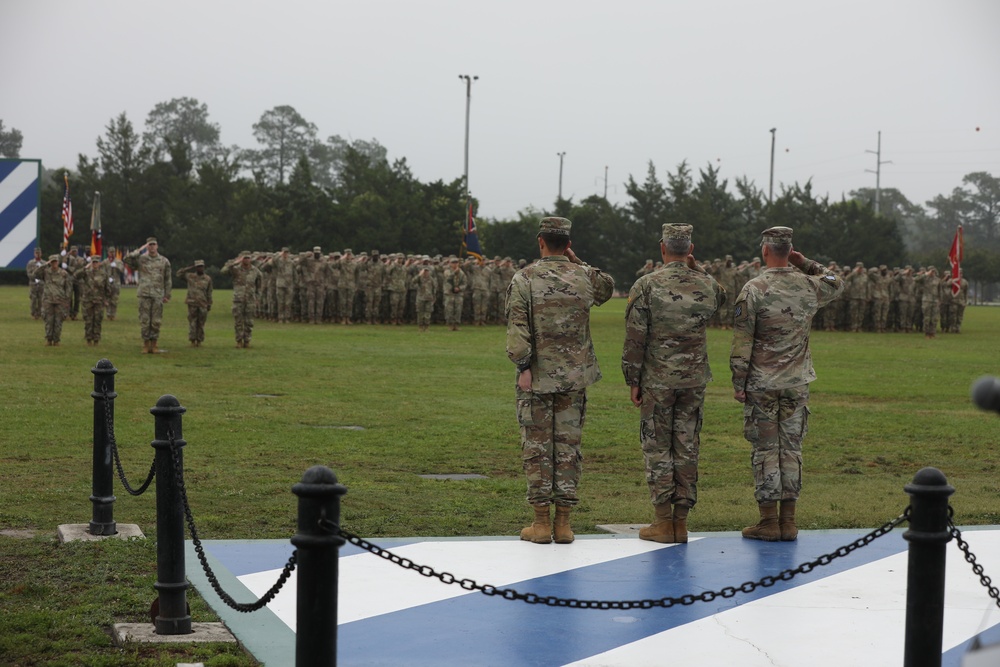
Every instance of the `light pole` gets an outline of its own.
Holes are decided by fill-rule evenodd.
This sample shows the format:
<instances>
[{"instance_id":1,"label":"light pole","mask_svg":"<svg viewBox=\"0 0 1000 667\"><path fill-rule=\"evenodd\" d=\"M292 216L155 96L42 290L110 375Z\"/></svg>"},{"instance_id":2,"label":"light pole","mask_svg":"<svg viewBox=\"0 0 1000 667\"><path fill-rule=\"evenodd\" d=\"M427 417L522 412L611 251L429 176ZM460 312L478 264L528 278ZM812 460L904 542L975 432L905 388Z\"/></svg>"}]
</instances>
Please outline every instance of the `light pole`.
<instances>
[{"instance_id":1,"label":"light pole","mask_svg":"<svg viewBox=\"0 0 1000 667\"><path fill-rule=\"evenodd\" d=\"M564 150L563 152L558 152L556 156L559 156L560 162L559 177L558 200L562 200L562 187L563 165L564 156L566 154Z\"/></svg>"},{"instance_id":2,"label":"light pole","mask_svg":"<svg viewBox=\"0 0 1000 667\"><path fill-rule=\"evenodd\" d=\"M877 151L866 150L867 153L872 153L876 155L876 170L865 169L866 172L876 174L876 186L874 210L875 214L879 216L880 210L880 169L882 164L891 164L891 161L881 161L881 132L878 131Z\"/></svg>"},{"instance_id":3,"label":"light pole","mask_svg":"<svg viewBox=\"0 0 1000 667\"><path fill-rule=\"evenodd\" d=\"M771 149L770 164L769 198L769 204L772 203L773 197L774 168L775 146L776 128L771 128L770 132L772 135Z\"/></svg>"},{"instance_id":4,"label":"light pole","mask_svg":"<svg viewBox=\"0 0 1000 667\"><path fill-rule=\"evenodd\" d=\"M465 124L464 164L464 177L466 188L466 208L470 199L469 176L469 132L470 118L471 96L471 88L472 82L480 78L476 75L467 75L459 74L459 78L465 81L467 90L467 98Z\"/></svg>"}]
</instances>

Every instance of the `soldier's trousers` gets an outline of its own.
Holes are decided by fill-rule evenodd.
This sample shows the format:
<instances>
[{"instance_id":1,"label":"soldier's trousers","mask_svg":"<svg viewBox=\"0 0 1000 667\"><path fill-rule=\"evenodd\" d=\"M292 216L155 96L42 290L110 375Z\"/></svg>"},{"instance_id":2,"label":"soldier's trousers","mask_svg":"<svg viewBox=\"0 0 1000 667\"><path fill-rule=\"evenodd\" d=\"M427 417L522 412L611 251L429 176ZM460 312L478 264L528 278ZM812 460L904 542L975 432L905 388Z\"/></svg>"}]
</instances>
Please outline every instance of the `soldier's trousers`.
<instances>
[{"instance_id":1,"label":"soldier's trousers","mask_svg":"<svg viewBox=\"0 0 1000 667\"><path fill-rule=\"evenodd\" d=\"M697 499L699 440L702 421L705 386L659 391L643 390L642 397L640 428L640 440L646 467L646 477L652 505L668 503L694 507Z\"/></svg>"},{"instance_id":2,"label":"soldier's trousers","mask_svg":"<svg viewBox=\"0 0 1000 667\"><path fill-rule=\"evenodd\" d=\"M581 441L586 409L586 390L563 393L540 394L524 392L517 388L517 415L522 437L522 461L527 480L527 500L529 504L543 506L551 504L572 506L578 503L577 489L582 469Z\"/></svg>"},{"instance_id":3,"label":"soldier's trousers","mask_svg":"<svg viewBox=\"0 0 1000 667\"><path fill-rule=\"evenodd\" d=\"M747 391L744 407L744 436L752 445L751 460L755 485L755 497L758 503L762 502L797 499L801 488L802 442L808 430L808 402L809 390L807 384L786 389L758 392Z\"/></svg>"},{"instance_id":4,"label":"soldier's trousers","mask_svg":"<svg viewBox=\"0 0 1000 667\"><path fill-rule=\"evenodd\" d=\"M325 296L325 290L322 286L316 285L307 285L305 293L305 312L302 317L304 321L308 320L311 323L317 323L323 319L323 311Z\"/></svg>"},{"instance_id":5,"label":"soldier's trousers","mask_svg":"<svg viewBox=\"0 0 1000 667\"><path fill-rule=\"evenodd\" d=\"M418 299L416 304L417 318L418 327L425 328L430 325L434 302L432 299L424 300Z\"/></svg>"},{"instance_id":6,"label":"soldier's trousers","mask_svg":"<svg viewBox=\"0 0 1000 667\"><path fill-rule=\"evenodd\" d=\"M464 297L459 294L446 294L444 297L444 313L446 324L456 326L461 325Z\"/></svg>"},{"instance_id":7,"label":"soldier's trousers","mask_svg":"<svg viewBox=\"0 0 1000 667\"><path fill-rule=\"evenodd\" d=\"M373 324L377 322L379 318L381 295L381 289L373 288L365 291L365 312L364 319L369 323Z\"/></svg>"},{"instance_id":8,"label":"soldier's trousers","mask_svg":"<svg viewBox=\"0 0 1000 667\"><path fill-rule=\"evenodd\" d=\"M899 314L899 326L902 331L909 333L913 328L913 311L914 305L913 301L905 301L901 300L898 302Z\"/></svg>"},{"instance_id":9,"label":"soldier's trousers","mask_svg":"<svg viewBox=\"0 0 1000 667\"><path fill-rule=\"evenodd\" d=\"M205 337L204 326L206 322L208 310L206 306L201 306L193 304L188 304L189 341L199 343L204 342Z\"/></svg>"},{"instance_id":10,"label":"soldier's trousers","mask_svg":"<svg viewBox=\"0 0 1000 667\"><path fill-rule=\"evenodd\" d=\"M850 299L849 304L849 330L855 332L860 331L862 327L864 320L865 311L867 303L864 299Z\"/></svg>"},{"instance_id":11,"label":"soldier's trousers","mask_svg":"<svg viewBox=\"0 0 1000 667\"><path fill-rule=\"evenodd\" d=\"M922 304L923 330L926 335L935 337L939 315L939 303L924 301Z\"/></svg>"},{"instance_id":12,"label":"soldier's trousers","mask_svg":"<svg viewBox=\"0 0 1000 667\"><path fill-rule=\"evenodd\" d=\"M120 288L116 281L109 297L107 307L107 316L111 319L116 318L118 305L120 296Z\"/></svg>"},{"instance_id":13,"label":"soldier's trousers","mask_svg":"<svg viewBox=\"0 0 1000 667\"><path fill-rule=\"evenodd\" d=\"M889 304L888 300L878 299L873 301L872 305L873 323L876 332L885 332L887 323Z\"/></svg>"},{"instance_id":14,"label":"soldier's trousers","mask_svg":"<svg viewBox=\"0 0 1000 667\"><path fill-rule=\"evenodd\" d=\"M43 284L40 282L31 284L29 288L30 296L30 313L33 318L38 320L42 315Z\"/></svg>"},{"instance_id":15,"label":"soldier's trousers","mask_svg":"<svg viewBox=\"0 0 1000 667\"><path fill-rule=\"evenodd\" d=\"M105 307L103 301L88 301L84 300L82 305L85 333L85 341L99 342L102 334L102 325Z\"/></svg>"},{"instance_id":16,"label":"soldier's trousers","mask_svg":"<svg viewBox=\"0 0 1000 667\"><path fill-rule=\"evenodd\" d=\"M489 292L481 290L474 290L472 295L473 303L473 324L484 324L486 320Z\"/></svg>"},{"instance_id":17,"label":"soldier's trousers","mask_svg":"<svg viewBox=\"0 0 1000 667\"><path fill-rule=\"evenodd\" d=\"M67 314L65 305L58 302L43 302L42 307L42 315L45 325L45 336L47 341L56 343L60 342L63 321Z\"/></svg>"},{"instance_id":18,"label":"soldier's trousers","mask_svg":"<svg viewBox=\"0 0 1000 667\"><path fill-rule=\"evenodd\" d=\"M250 343L252 331L254 324L255 301L234 301L232 307L232 312L234 319L235 338L237 342L241 342Z\"/></svg>"},{"instance_id":19,"label":"soldier's trousers","mask_svg":"<svg viewBox=\"0 0 1000 667\"><path fill-rule=\"evenodd\" d=\"M292 288L285 286L278 286L275 291L277 314L278 322L287 322L291 320L292 316Z\"/></svg>"},{"instance_id":20,"label":"soldier's trousers","mask_svg":"<svg viewBox=\"0 0 1000 667\"><path fill-rule=\"evenodd\" d=\"M163 301L162 297L138 297L139 320L142 340L158 340L160 329L162 323Z\"/></svg>"},{"instance_id":21,"label":"soldier's trousers","mask_svg":"<svg viewBox=\"0 0 1000 667\"><path fill-rule=\"evenodd\" d=\"M406 294L405 292L393 290L389 292L389 314L388 319L389 323L397 323L402 320Z\"/></svg>"}]
</instances>

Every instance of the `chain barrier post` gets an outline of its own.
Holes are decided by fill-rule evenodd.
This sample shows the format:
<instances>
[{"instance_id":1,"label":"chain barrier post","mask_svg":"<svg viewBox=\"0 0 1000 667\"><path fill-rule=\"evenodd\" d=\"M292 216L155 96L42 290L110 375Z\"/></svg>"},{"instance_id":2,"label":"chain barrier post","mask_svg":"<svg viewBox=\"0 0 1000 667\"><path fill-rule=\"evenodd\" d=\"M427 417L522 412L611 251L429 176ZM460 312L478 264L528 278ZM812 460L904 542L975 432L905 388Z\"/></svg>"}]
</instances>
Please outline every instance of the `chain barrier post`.
<instances>
[{"instance_id":1,"label":"chain barrier post","mask_svg":"<svg viewBox=\"0 0 1000 667\"><path fill-rule=\"evenodd\" d=\"M940 667L942 658L942 645L945 583L946 546L951 537L948 522L949 496L956 490L947 483L945 475L935 467L925 467L916 473L912 482L903 488L910 496L910 527L902 536L909 542L904 662L904 667Z\"/></svg>"},{"instance_id":2,"label":"chain barrier post","mask_svg":"<svg viewBox=\"0 0 1000 667\"><path fill-rule=\"evenodd\" d=\"M299 497L297 534L290 539L298 551L297 568L296 667L328 667L336 665L338 557L340 548L346 541L336 533L324 527L323 523L332 523L339 527L340 519L340 499L348 490L338 482L334 472L324 466L313 466L304 473L300 483L293 485L292 492Z\"/></svg>"},{"instance_id":3,"label":"chain barrier post","mask_svg":"<svg viewBox=\"0 0 1000 667\"><path fill-rule=\"evenodd\" d=\"M117 526L113 516L113 505L116 499L113 493L114 474L111 441L108 423L109 419L113 421L115 392L114 387L116 369L108 359L101 359L91 371L94 375L94 390L91 395L94 400L93 425L93 454L92 477L92 519L89 524L88 533L97 536L108 536L117 534Z\"/></svg>"},{"instance_id":4,"label":"chain barrier post","mask_svg":"<svg viewBox=\"0 0 1000 667\"><path fill-rule=\"evenodd\" d=\"M151 443L155 450L157 525L157 580L153 587L158 591L159 612L154 621L156 634L175 635L192 633L192 622L187 608L186 593L189 586L185 572L184 545L185 518L183 501L181 496L183 449L186 443L182 438L182 415L186 410L173 395L163 395L149 411L155 416L155 440ZM174 463L174 446L179 464L176 471Z\"/></svg>"}]
</instances>

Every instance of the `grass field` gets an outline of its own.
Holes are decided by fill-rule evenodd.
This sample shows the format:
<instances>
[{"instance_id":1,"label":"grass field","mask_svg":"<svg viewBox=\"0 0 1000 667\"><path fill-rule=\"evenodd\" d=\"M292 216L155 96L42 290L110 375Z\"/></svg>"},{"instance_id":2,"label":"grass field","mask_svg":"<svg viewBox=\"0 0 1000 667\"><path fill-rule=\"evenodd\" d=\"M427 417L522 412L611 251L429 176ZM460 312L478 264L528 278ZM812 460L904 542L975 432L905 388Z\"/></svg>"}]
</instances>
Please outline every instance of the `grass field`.
<instances>
[{"instance_id":1,"label":"grass field","mask_svg":"<svg viewBox=\"0 0 1000 667\"><path fill-rule=\"evenodd\" d=\"M94 365L106 357L117 367L116 433L125 469L134 485L142 481L152 459L153 420L149 410L162 394L174 394L184 407L185 474L193 513L202 539L287 538L294 534L296 499L289 490L310 465L329 465L348 488L342 511L343 526L365 537L396 536L512 535L528 520L513 399L514 372L505 355L503 327L434 328L422 335L415 328L257 323L252 350L235 348L228 292L217 292L203 348L188 348L182 289L166 307L160 355L142 355L133 290L123 292L119 320L104 325L104 342L96 349L84 345L82 321L66 321L60 348L45 347L42 323L29 318L26 288L0 287L0 352L5 376L0 384L0 529L31 529L39 536L25 541L0 536L0 659L13 654L12 664L172 664L173 655L140 648L125 661L96 627L141 619L153 596L155 552L147 545L56 545L52 541L57 524L89 521ZM963 333L926 341L922 335L813 333L812 351L819 379L811 385L810 430L804 444L804 487L798 510L801 529L873 527L900 513L909 500L902 489L923 466L940 467L957 491L952 498L957 524L1000 524L1000 417L975 409L968 392L977 376L1000 373L1000 308L968 308ZM638 442L638 411L631 406L620 370L624 301L617 298L592 313L592 331L605 379L590 389L584 439L584 473L573 524L578 533L596 532L596 524L648 522L652 517ZM747 443L742 438L742 407L733 400L728 369L729 332L710 331L710 356L715 377L707 392L700 465L699 502L689 521L693 531L737 530L756 519ZM154 494L131 498L117 484L116 521L139 524L147 536L155 537ZM44 651L35 663L16 637L47 632L63 623L76 642ZM422 479L427 473L479 473L488 479L457 482ZM46 613L46 601L70 606L72 618L55 621ZM219 652L210 664L253 664L236 653ZM195 621L213 618L193 601Z\"/></svg>"}]
</instances>

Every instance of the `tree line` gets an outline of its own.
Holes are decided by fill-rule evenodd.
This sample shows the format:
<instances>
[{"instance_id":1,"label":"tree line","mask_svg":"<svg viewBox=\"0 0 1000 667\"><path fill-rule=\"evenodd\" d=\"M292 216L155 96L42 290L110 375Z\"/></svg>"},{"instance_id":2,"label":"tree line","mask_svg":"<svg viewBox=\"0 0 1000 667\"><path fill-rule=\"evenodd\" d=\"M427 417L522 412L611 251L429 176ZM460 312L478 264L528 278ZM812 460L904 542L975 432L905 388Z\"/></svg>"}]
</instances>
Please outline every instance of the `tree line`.
<instances>
[{"instance_id":1,"label":"tree line","mask_svg":"<svg viewBox=\"0 0 1000 667\"><path fill-rule=\"evenodd\" d=\"M97 140L97 155L79 155L76 167L68 169L77 227L70 243L89 245L89 222L94 192L100 192L105 245L138 246L150 235L157 236L166 255L183 266L198 258L218 267L241 250L311 249L316 244L327 250L343 249L447 255L460 252L466 212L463 178L422 182L414 176L405 158L390 161L378 140L346 140L335 134L322 139L317 127L288 105L265 111L252 128L257 147L222 146L219 126L210 120L207 105L187 96L157 104L148 114L141 134L124 112L111 119ZM485 254L531 259L538 255L534 239L539 216L560 215L574 220L573 243L587 261L612 273L618 285L628 287L645 259L656 259L661 224L685 222L695 226L696 255L702 260L731 255L738 261L758 256L759 231L775 224L795 228L795 244L817 260L870 265L944 265L956 226L963 225L967 251L963 267L970 282L991 293L1000 280L1000 179L985 172L969 173L953 191L918 206L894 188L879 192L879 214L874 213L875 190L861 187L836 201L814 193L810 182L781 187L773 199L745 177L730 183L713 164L694 170L686 161L663 173L650 161L645 175L627 178L625 204L613 204L597 194L580 200L557 199L548 210L523 209L513 219L475 218ZM60 218L64 168L45 170L42 204L41 246L47 254L62 243ZM0 123L0 155L17 158L22 140L21 133Z\"/></svg>"}]
</instances>

